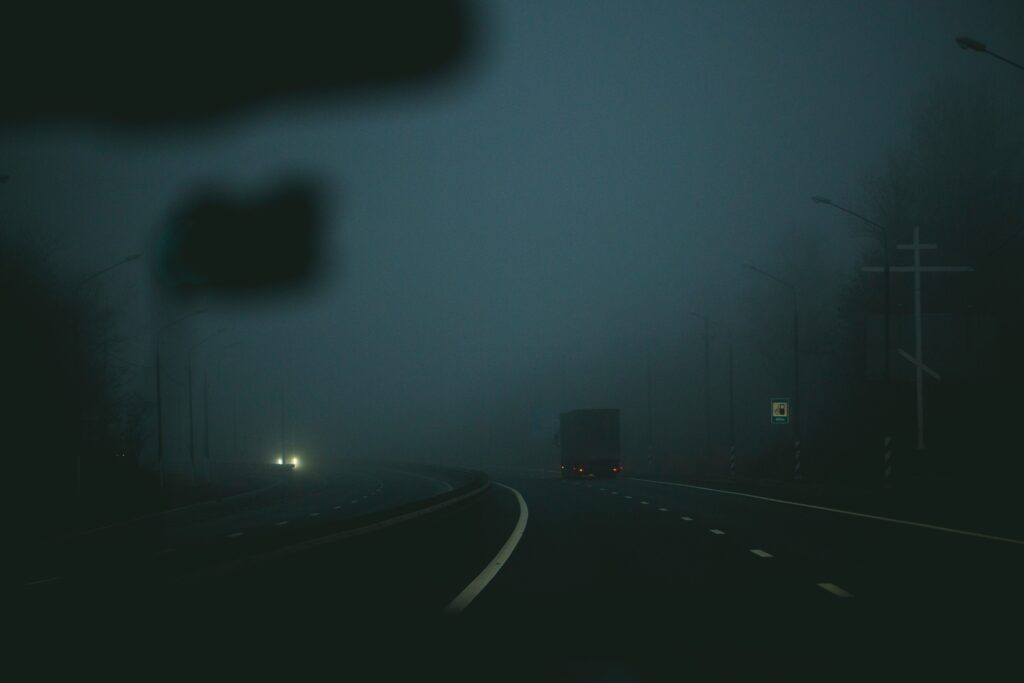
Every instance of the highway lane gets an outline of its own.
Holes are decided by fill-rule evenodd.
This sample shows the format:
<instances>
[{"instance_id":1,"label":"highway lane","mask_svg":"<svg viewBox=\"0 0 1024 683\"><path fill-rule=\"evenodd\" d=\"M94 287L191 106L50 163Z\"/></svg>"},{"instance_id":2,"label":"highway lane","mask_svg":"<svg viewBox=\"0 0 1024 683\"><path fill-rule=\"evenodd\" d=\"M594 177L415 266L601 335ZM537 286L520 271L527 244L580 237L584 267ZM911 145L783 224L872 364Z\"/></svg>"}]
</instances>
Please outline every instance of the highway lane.
<instances>
[{"instance_id":1,"label":"highway lane","mask_svg":"<svg viewBox=\"0 0 1024 683\"><path fill-rule=\"evenodd\" d=\"M307 473L299 471L283 476L273 492L250 499L241 498L221 505L201 505L82 535L51 545L28 565L21 584L25 587L46 586L45 590L76 590L76 583L87 582L94 590L102 584L117 592L128 582L163 581L192 570L331 532L336 524L452 490L452 480L397 468L371 468L361 465L348 468Z\"/></svg>"},{"instance_id":2,"label":"highway lane","mask_svg":"<svg viewBox=\"0 0 1024 683\"><path fill-rule=\"evenodd\" d=\"M554 472L494 470L491 476L521 491L531 510L530 528L516 552L490 586L463 615L471 631L496 629L526 637L539 660L585 671L594 663L627 667L631 675L657 680L673 659L738 648L782 654L793 649L804 657L827 653L841 659L934 662L943 651L991 664L1009 659L1016 629L1010 628L1024 602L1019 578L1024 567L1024 546L716 492L632 479L567 481Z\"/></svg>"},{"instance_id":3,"label":"highway lane","mask_svg":"<svg viewBox=\"0 0 1024 683\"><path fill-rule=\"evenodd\" d=\"M701 489L634 479L568 481L553 472L495 469L489 472L494 484L479 494L405 523L158 590L135 586L119 615L168 639L185 630L202 643L218 643L220 656L271 636L282 655L295 647L308 658L374 659L377 666L403 667L418 675L439 671L533 680L678 680L679 667L726 654L718 666L788 666L820 656L836 662L895 661L935 662L939 654L969 657L991 666L1006 659L1015 630L1002 625L1022 604L1018 584L1024 546ZM177 550L152 559L179 574L322 536L334 528L331 516L383 510L415 495L442 493L447 484L400 472L365 471L363 477L313 484L295 499L223 515L205 515L159 538ZM93 583L46 585L45 595L84 595ZM35 602L39 618L67 617L66 604ZM444 614L454 599L476 583L478 589L457 615ZM83 611L110 604L96 597Z\"/></svg>"}]
</instances>

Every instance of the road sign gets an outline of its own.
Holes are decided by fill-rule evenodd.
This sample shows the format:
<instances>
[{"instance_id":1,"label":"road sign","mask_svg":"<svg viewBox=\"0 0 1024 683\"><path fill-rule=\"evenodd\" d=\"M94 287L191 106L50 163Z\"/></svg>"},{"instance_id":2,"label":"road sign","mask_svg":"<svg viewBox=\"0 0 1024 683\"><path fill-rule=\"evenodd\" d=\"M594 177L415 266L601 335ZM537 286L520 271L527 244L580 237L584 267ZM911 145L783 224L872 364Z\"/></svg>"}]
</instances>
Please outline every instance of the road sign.
<instances>
[{"instance_id":1,"label":"road sign","mask_svg":"<svg viewBox=\"0 0 1024 683\"><path fill-rule=\"evenodd\" d=\"M788 424L790 417L790 402L788 398L773 398L771 401L771 420L772 424Z\"/></svg>"}]
</instances>

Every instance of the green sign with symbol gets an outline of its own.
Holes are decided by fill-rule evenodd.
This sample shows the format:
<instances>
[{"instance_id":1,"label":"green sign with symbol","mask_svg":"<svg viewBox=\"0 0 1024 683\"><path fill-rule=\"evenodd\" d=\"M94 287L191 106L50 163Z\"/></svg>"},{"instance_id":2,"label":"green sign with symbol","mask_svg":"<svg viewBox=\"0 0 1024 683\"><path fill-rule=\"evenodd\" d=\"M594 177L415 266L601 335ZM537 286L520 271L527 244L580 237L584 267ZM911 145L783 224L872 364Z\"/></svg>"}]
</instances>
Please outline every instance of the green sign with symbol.
<instances>
[{"instance_id":1,"label":"green sign with symbol","mask_svg":"<svg viewBox=\"0 0 1024 683\"><path fill-rule=\"evenodd\" d=\"M772 424L788 424L790 419L790 402L788 398L773 398L771 401L771 420Z\"/></svg>"}]
</instances>

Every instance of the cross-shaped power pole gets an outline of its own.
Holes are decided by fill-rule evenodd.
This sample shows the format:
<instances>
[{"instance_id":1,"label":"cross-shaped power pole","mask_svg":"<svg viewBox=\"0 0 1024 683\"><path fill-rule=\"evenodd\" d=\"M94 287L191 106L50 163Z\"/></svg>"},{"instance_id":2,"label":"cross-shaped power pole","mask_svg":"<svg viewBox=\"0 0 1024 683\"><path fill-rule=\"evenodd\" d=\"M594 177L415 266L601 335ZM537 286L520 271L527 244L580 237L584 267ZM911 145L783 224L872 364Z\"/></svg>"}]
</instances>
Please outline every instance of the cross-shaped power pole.
<instances>
[{"instance_id":1,"label":"cross-shaped power pole","mask_svg":"<svg viewBox=\"0 0 1024 683\"><path fill-rule=\"evenodd\" d=\"M921 266L921 251L927 249L937 249L937 244L921 244L919 237L919 227L914 227L914 240L912 244L898 244L895 248L903 250L914 250L914 266L888 267L890 272L912 272L914 276L915 351L914 356L899 348L898 352L915 366L916 374L917 450L924 450L923 373L927 373L937 380L941 379L940 375L924 363L922 353L921 273L926 272L972 272L973 268L966 266ZM865 272L885 272L885 267L863 267ZM886 462L887 475L891 470L891 462Z\"/></svg>"}]
</instances>

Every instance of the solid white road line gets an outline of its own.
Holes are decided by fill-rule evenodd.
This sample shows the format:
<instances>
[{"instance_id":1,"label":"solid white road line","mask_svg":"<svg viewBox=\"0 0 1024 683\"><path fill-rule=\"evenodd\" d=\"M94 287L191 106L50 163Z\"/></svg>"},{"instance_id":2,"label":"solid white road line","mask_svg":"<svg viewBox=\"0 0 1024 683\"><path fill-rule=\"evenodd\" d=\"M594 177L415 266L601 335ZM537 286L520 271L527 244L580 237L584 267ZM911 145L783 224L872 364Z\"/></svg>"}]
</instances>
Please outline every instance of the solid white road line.
<instances>
[{"instance_id":1,"label":"solid white road line","mask_svg":"<svg viewBox=\"0 0 1024 683\"><path fill-rule=\"evenodd\" d=\"M749 498L782 504L824 511L880 521L911 526L983 539L1021 545L1024 545L1024 540L998 536L917 522L821 506L739 492L679 483L639 478L633 480L656 484L675 486Z\"/></svg>"},{"instance_id":2,"label":"solid white road line","mask_svg":"<svg viewBox=\"0 0 1024 683\"><path fill-rule=\"evenodd\" d=\"M750 552L761 558L771 558L774 556L765 551L758 549L751 549Z\"/></svg>"},{"instance_id":3,"label":"solid white road line","mask_svg":"<svg viewBox=\"0 0 1024 683\"><path fill-rule=\"evenodd\" d=\"M464 610L487 585L494 578L515 549L525 530L528 518L528 508L524 499L518 491L508 486L496 482L492 482L509 490L515 495L519 505L519 517L511 534L493 559L476 578L459 593L445 608L444 612L450 614L456 614Z\"/></svg>"},{"instance_id":4,"label":"solid white road line","mask_svg":"<svg viewBox=\"0 0 1024 683\"><path fill-rule=\"evenodd\" d=\"M725 535L724 531L718 529L712 528L713 529L709 529L710 533L717 535Z\"/></svg>"},{"instance_id":5,"label":"solid white road line","mask_svg":"<svg viewBox=\"0 0 1024 683\"><path fill-rule=\"evenodd\" d=\"M234 532L226 535L227 538L236 538L241 536L244 535L244 532Z\"/></svg>"},{"instance_id":6,"label":"solid white road line","mask_svg":"<svg viewBox=\"0 0 1024 683\"><path fill-rule=\"evenodd\" d=\"M850 593L835 584L826 582L816 584L821 588L839 597L846 598L854 597Z\"/></svg>"}]
</instances>

